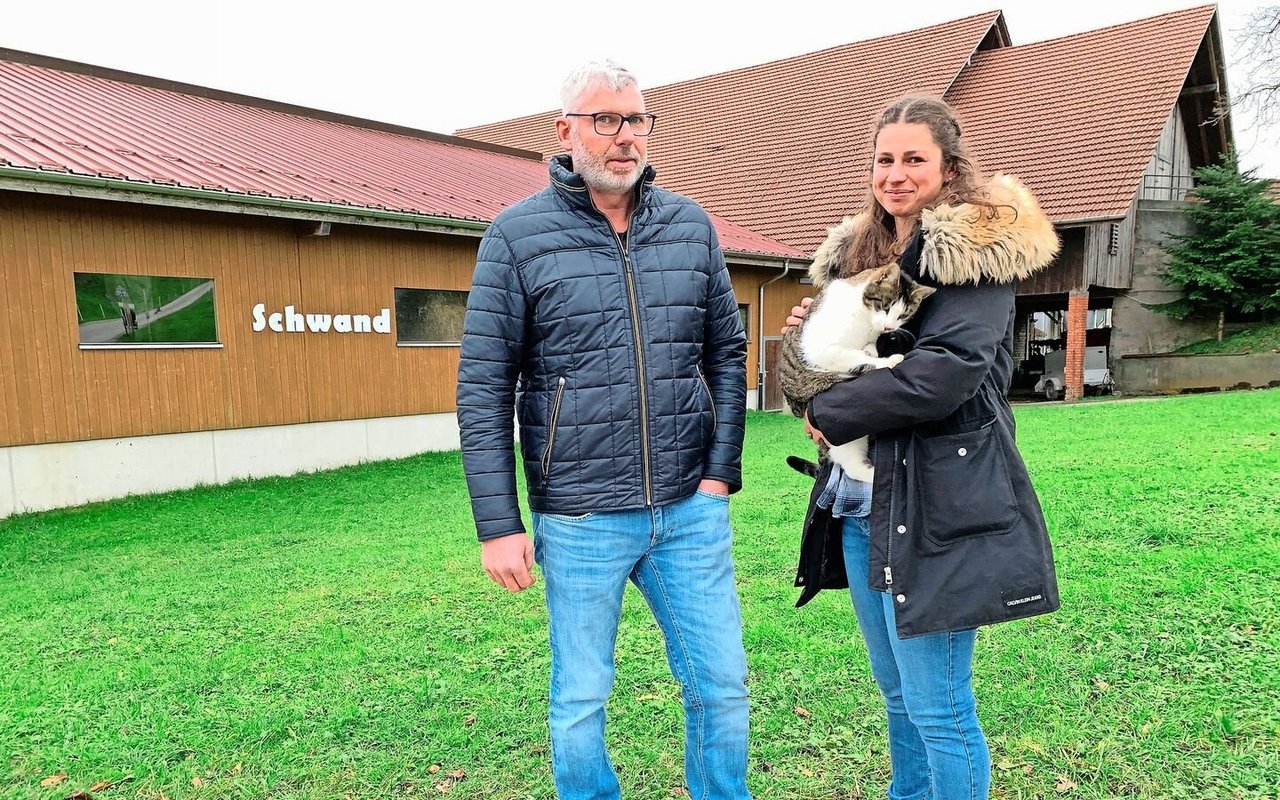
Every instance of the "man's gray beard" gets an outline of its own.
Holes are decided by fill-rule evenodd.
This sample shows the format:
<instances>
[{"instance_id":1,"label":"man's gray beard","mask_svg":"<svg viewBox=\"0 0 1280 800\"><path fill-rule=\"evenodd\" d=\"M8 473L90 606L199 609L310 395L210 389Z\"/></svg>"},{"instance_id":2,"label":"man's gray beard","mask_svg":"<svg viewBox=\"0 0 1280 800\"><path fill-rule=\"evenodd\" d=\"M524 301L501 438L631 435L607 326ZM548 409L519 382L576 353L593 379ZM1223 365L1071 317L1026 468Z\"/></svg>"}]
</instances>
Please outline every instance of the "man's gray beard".
<instances>
[{"instance_id":1,"label":"man's gray beard","mask_svg":"<svg viewBox=\"0 0 1280 800\"><path fill-rule=\"evenodd\" d=\"M647 159L632 151L628 154L638 159L634 169L626 175L619 175L609 170L606 164L607 153L604 157L596 157L582 145L575 130L572 136L574 146L572 153L574 171L578 173L589 187L598 191L611 192L627 192L633 189L640 178L647 164Z\"/></svg>"}]
</instances>

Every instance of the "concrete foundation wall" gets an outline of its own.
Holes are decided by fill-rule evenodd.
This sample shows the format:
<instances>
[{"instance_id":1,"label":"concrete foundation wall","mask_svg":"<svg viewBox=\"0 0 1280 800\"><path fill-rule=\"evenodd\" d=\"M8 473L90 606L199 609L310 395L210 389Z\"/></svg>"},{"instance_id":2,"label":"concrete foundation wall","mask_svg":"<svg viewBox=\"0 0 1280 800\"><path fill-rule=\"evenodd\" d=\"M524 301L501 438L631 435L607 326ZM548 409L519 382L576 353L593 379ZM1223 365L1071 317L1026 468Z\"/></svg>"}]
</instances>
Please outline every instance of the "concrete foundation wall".
<instances>
[{"instance_id":1,"label":"concrete foundation wall","mask_svg":"<svg viewBox=\"0 0 1280 800\"><path fill-rule=\"evenodd\" d=\"M456 413L435 414L199 432L0 448L0 518L22 513L68 507L129 496L220 484L238 479L288 475L347 466L363 462L400 458L430 451L459 450L460 444ZM756 392L748 392L748 408L756 407Z\"/></svg>"},{"instance_id":2,"label":"concrete foundation wall","mask_svg":"<svg viewBox=\"0 0 1280 800\"><path fill-rule=\"evenodd\" d=\"M1216 334L1216 321L1179 321L1146 307L1176 301L1183 293L1163 280L1168 256L1164 249L1169 240L1169 235L1190 233L1191 221L1185 212L1188 204L1181 202L1144 200L1139 201L1132 258L1132 287L1114 299L1110 351L1113 372L1122 356L1137 354L1166 353L1187 344L1209 338ZM1117 374L1117 388L1124 393L1130 391Z\"/></svg>"},{"instance_id":3,"label":"concrete foundation wall","mask_svg":"<svg viewBox=\"0 0 1280 800\"><path fill-rule=\"evenodd\" d=\"M294 474L413 455L421 452L459 449L459 436L455 413L436 414L148 436L0 448L0 518L19 513L67 507L128 496L224 483L237 479Z\"/></svg>"},{"instance_id":4,"label":"concrete foundation wall","mask_svg":"<svg viewBox=\"0 0 1280 800\"><path fill-rule=\"evenodd\" d=\"M1280 386L1280 353L1258 353L1239 355L1178 355L1130 356L1116 361L1115 378L1125 395L1162 394L1196 390L1275 387Z\"/></svg>"}]
</instances>

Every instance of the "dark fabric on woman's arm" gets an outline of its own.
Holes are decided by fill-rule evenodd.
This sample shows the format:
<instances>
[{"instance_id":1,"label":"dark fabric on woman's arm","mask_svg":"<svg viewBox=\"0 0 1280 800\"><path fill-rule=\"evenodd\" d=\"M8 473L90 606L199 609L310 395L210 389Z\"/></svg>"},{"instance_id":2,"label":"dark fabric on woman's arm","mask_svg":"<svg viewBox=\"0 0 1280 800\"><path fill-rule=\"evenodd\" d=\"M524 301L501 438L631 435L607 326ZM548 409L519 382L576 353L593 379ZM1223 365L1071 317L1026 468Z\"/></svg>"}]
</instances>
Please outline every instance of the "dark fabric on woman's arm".
<instances>
[{"instance_id":1,"label":"dark fabric on woman's arm","mask_svg":"<svg viewBox=\"0 0 1280 800\"><path fill-rule=\"evenodd\" d=\"M871 371L815 396L809 406L810 419L831 445L840 445L864 436L944 418L978 390L1006 336L1014 301L1012 285L986 282L978 285L943 286L925 302L916 346L896 368Z\"/></svg>"}]
</instances>

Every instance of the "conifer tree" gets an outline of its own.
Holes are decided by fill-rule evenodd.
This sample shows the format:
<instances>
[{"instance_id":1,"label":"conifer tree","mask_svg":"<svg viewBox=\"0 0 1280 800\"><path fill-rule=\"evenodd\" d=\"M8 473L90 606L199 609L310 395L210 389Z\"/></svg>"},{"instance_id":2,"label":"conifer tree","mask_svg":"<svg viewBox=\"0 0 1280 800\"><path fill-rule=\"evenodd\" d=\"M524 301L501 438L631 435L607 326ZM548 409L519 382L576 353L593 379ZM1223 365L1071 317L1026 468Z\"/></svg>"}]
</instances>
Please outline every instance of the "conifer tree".
<instances>
[{"instance_id":1,"label":"conifer tree","mask_svg":"<svg viewBox=\"0 0 1280 800\"><path fill-rule=\"evenodd\" d=\"M1257 179L1252 171L1240 174L1234 154L1227 154L1221 164L1196 170L1196 200L1188 211L1194 225L1191 234L1170 235L1175 244L1166 248L1170 257L1166 266L1165 282L1184 288L1184 299L1154 308L1176 318L1197 317L1218 320L1218 339L1221 340L1226 313L1236 311L1246 313L1262 312L1265 319L1280 311L1280 207L1269 193L1270 181Z\"/></svg>"}]
</instances>

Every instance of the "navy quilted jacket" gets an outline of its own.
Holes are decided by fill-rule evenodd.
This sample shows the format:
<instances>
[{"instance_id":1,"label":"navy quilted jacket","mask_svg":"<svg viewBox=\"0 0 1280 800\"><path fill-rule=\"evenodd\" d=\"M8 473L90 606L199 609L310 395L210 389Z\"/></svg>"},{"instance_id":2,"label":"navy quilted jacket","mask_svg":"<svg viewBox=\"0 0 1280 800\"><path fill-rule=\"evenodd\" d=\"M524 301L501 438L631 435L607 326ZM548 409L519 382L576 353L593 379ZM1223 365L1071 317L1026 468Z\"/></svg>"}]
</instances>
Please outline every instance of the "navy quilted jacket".
<instances>
[{"instance_id":1,"label":"navy quilted jacket","mask_svg":"<svg viewBox=\"0 0 1280 800\"><path fill-rule=\"evenodd\" d=\"M627 233L618 235L595 207L567 155L550 161L551 186L499 214L481 242L465 318L457 399L464 467L480 540L523 531L516 495L511 419L517 416L530 507L537 512L568 514L639 508L666 503L691 495L702 478L716 478L740 489L745 396L745 339L729 277L709 216L693 201L653 185L653 171L646 171Z\"/></svg>"}]
</instances>

